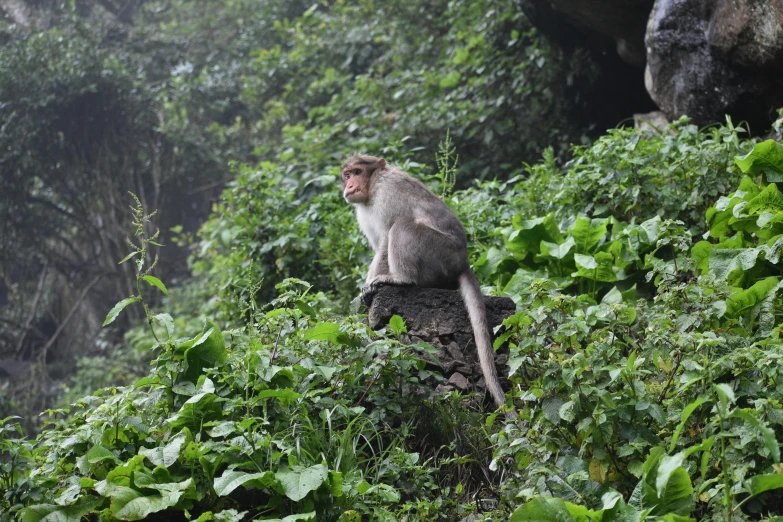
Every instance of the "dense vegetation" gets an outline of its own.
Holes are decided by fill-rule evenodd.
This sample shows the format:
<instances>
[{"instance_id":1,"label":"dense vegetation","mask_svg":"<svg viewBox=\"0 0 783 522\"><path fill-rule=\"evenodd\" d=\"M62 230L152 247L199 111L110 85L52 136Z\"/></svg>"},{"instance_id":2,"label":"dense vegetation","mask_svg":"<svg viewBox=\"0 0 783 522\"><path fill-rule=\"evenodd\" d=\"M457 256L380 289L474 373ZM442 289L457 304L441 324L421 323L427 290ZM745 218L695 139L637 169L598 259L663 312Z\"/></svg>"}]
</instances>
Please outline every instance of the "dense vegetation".
<instances>
[{"instance_id":1,"label":"dense vegetation","mask_svg":"<svg viewBox=\"0 0 783 522\"><path fill-rule=\"evenodd\" d=\"M105 307L132 292L130 265L116 265L123 256L130 214L124 210L128 190L138 195L147 208L155 209L167 248L160 250L159 275L171 281L183 279L185 250L170 244L175 225L183 238L195 233L224 184L242 170L261 161L285 163L285 188L302 187L303 203L324 185L312 183L352 150L403 152L419 164L431 163L439 142L449 132L461 156L459 184L466 187L473 178L503 178L522 171L522 161L534 161L546 145L553 144L560 153L583 132L566 121L567 113L580 113L585 101L564 94L569 84L590 83L590 62L558 55L539 40L514 1L459 2L358 1L326 3L282 0L238 0L122 2L123 17L112 24L83 14L112 3L79 0L40 17L56 27L48 31L0 24L3 51L0 55L0 243L0 359L20 357L33 362L40 378L28 379L23 388L5 388L0 396L0 416L16 410L34 413L50 405L70 361L84 353L128 360L124 350L113 350L112 336L105 336L92 351ZM303 243L298 265L313 262L316 253ZM136 310L120 318L119 331L142 318ZM257 241L266 242L275 229L275 216L267 216L274 226L258 233ZM85 371L102 368L98 361L83 360ZM115 383L125 375L124 367L113 365ZM279 245L293 238L274 236ZM263 273L278 269L264 262ZM342 294L354 282L344 280Z\"/></svg>"},{"instance_id":2,"label":"dense vegetation","mask_svg":"<svg viewBox=\"0 0 783 522\"><path fill-rule=\"evenodd\" d=\"M118 356L84 360L70 405L47 412L45 429L34 439L23 439L18 418L0 420L0 519L77 520L458 520L476 513L488 520L744 520L782 514L775 490L783 486L778 440L783 440L780 374L780 252L783 245L783 144L749 139L731 122L699 130L684 118L659 132L615 128L588 145L573 146L564 165L546 144L556 132L557 95L539 96L536 88L561 70L548 67L533 33L510 3L486 0L418 10L413 2L338 2L328 7L266 2L251 23L234 15L248 12L244 2L231 2L213 19L207 4L180 3L145 14L161 22L165 57L194 29L181 23L236 27L235 36L221 43L231 60L218 62L209 45L196 40L156 95L169 126L154 127L175 149L189 143L216 162L234 157L232 179L195 237L180 232L179 242L190 243L192 276L174 289L156 264L159 217L146 199L121 196L133 208L122 219L130 240L111 262L126 268L125 293L105 319L109 329L131 313L143 319L115 349ZM424 366L427 344L405 344L405 322L395 318L385 331L374 332L350 308L370 256L348 207L333 186L340 159L357 148L384 155L428 183L459 214L471 238L471 261L487 291L510 296L518 304L496 344L508 343L511 418L480 408L457 393L432 395L440 377ZM56 38L56 31L14 42L17 56L38 53L34 38ZM211 165L200 155L178 164L186 183L195 162ZM156 47L151 46L116 66L125 71ZM518 132L531 124L542 141L519 139ZM35 177L42 195L58 198L44 177ZM130 385L121 387L105 368L118 368ZM152 357L152 370L139 370L140 353ZM112 57L87 45L78 55ZM100 383L104 388L82 399L74 395ZM540 146L541 160L522 164ZM489 38L469 38L479 25Z\"/></svg>"}]
</instances>

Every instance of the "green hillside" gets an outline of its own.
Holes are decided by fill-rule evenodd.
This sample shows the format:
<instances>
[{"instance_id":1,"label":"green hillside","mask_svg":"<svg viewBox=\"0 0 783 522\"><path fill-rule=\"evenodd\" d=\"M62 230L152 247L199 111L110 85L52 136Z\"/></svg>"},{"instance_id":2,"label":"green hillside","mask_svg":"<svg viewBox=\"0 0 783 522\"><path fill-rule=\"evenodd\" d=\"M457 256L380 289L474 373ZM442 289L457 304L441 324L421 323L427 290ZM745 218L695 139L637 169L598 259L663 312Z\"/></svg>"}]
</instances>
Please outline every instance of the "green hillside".
<instances>
[{"instance_id":1,"label":"green hillside","mask_svg":"<svg viewBox=\"0 0 783 522\"><path fill-rule=\"evenodd\" d=\"M1 358L26 357L32 368L23 385L0 382L0 519L30 522L96 520L286 521L499 520L617 521L758 520L783 515L780 443L783 439L780 253L783 239L783 151L779 126L758 139L730 119L699 129L685 117L661 129L597 129L574 116L586 102L573 95L572 83L591 82L592 64L586 56L565 54L542 41L514 1L346 1L322 2L228 0L224 2L156 1L134 3L133 23L102 23L75 3L52 10L53 29L2 26L0 61L0 235ZM402 319L374 332L355 305L372 253L338 187L341 161L356 150L380 156L422 180L453 209L468 231L470 260L486 294L512 297L517 307L495 344L508 346L510 391L502 412L480 397L432 391L445 379L425 364L433 347L409 342ZM97 339L86 335L93 323L105 326Z\"/></svg>"}]
</instances>

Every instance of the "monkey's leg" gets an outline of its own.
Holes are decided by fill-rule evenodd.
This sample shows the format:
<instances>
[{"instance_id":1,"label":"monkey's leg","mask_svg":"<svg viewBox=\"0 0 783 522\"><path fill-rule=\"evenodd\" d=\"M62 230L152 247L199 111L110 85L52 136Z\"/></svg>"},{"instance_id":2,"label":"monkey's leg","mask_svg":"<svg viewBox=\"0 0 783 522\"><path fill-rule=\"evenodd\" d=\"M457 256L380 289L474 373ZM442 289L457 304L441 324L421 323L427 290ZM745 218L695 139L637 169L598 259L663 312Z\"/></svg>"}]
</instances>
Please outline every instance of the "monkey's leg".
<instances>
[{"instance_id":1,"label":"monkey's leg","mask_svg":"<svg viewBox=\"0 0 783 522\"><path fill-rule=\"evenodd\" d=\"M414 286L417 282L417 261L413 259L407 259L403 246L410 237L412 232L411 227L415 227L414 223L397 222L392 227L377 253L371 265L366 284L362 287L361 297L365 304L370 305L374 296L381 286Z\"/></svg>"}]
</instances>

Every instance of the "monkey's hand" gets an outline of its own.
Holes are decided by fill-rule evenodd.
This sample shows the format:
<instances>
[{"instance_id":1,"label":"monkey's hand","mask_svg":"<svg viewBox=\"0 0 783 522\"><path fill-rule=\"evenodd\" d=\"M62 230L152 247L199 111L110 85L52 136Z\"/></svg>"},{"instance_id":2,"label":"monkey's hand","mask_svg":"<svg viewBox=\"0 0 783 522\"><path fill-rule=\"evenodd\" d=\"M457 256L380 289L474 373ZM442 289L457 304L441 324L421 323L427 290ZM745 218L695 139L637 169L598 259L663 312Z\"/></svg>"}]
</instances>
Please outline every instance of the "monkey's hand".
<instances>
[{"instance_id":1,"label":"monkey's hand","mask_svg":"<svg viewBox=\"0 0 783 522\"><path fill-rule=\"evenodd\" d=\"M378 275L369 282L365 284L361 291L361 299L369 308L375 295L382 286L414 286L415 282L400 279L390 275Z\"/></svg>"}]
</instances>

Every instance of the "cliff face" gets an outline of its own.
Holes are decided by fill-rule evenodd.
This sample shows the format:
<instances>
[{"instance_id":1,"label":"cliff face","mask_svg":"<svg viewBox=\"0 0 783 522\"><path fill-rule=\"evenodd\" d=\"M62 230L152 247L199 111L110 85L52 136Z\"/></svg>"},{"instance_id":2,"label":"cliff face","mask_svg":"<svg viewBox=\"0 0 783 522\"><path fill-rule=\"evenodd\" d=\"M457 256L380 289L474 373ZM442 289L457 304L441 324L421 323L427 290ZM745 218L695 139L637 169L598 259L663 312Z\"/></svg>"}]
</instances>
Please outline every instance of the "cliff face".
<instances>
[{"instance_id":1,"label":"cliff face","mask_svg":"<svg viewBox=\"0 0 783 522\"><path fill-rule=\"evenodd\" d=\"M616 75L617 63L607 66L606 53L630 66L627 77L620 80L630 89L638 88L642 81L650 97L670 120L688 114L698 125L722 120L725 113L737 120L747 120L754 132L763 132L775 116L775 109L783 105L783 78L779 73L783 60L783 0L638 0L634 1L608 0L520 0L521 5L536 26L548 37L565 48L582 46L600 58L598 63L610 75Z\"/></svg>"}]
</instances>

